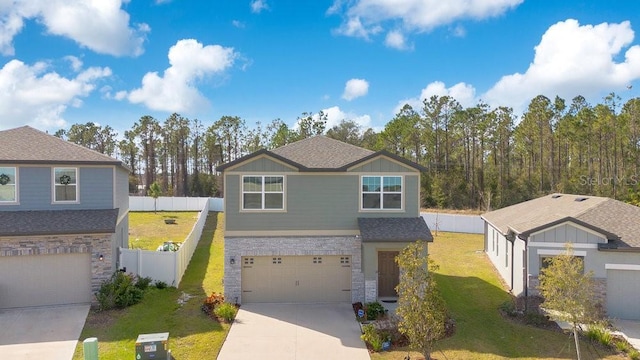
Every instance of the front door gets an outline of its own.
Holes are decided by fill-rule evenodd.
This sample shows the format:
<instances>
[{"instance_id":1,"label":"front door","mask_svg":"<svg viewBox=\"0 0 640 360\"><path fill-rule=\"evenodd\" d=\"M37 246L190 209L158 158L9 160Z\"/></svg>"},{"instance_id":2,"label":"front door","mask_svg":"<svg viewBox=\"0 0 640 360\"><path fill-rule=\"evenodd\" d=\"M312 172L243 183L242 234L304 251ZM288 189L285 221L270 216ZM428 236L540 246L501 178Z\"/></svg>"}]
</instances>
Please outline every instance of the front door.
<instances>
[{"instance_id":1,"label":"front door","mask_svg":"<svg viewBox=\"0 0 640 360\"><path fill-rule=\"evenodd\" d=\"M378 297L396 297L397 293L395 289L399 282L399 268L394 258L399 255L398 251L378 251Z\"/></svg>"}]
</instances>

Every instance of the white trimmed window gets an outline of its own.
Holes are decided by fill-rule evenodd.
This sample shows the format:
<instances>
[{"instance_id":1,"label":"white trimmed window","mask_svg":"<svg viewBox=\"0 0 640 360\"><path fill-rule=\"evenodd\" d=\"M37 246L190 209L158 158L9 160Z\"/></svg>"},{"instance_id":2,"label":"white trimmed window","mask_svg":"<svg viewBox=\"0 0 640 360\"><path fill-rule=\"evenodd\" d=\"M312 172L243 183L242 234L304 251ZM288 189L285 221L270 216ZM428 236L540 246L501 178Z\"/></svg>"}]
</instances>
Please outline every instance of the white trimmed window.
<instances>
[{"instance_id":1,"label":"white trimmed window","mask_svg":"<svg viewBox=\"0 0 640 360\"><path fill-rule=\"evenodd\" d=\"M54 168L53 172L54 182L53 180L54 190L54 202L78 202L78 168Z\"/></svg>"},{"instance_id":2,"label":"white trimmed window","mask_svg":"<svg viewBox=\"0 0 640 360\"><path fill-rule=\"evenodd\" d=\"M0 167L0 204L17 203L17 185L16 176L17 172L15 167Z\"/></svg>"},{"instance_id":3,"label":"white trimmed window","mask_svg":"<svg viewBox=\"0 0 640 360\"><path fill-rule=\"evenodd\" d=\"M399 210L403 208L402 203L402 176L362 176L361 208L365 210Z\"/></svg>"},{"instance_id":4,"label":"white trimmed window","mask_svg":"<svg viewBox=\"0 0 640 360\"><path fill-rule=\"evenodd\" d=\"M284 176L264 176L248 175L242 177L242 210L284 210Z\"/></svg>"}]
</instances>

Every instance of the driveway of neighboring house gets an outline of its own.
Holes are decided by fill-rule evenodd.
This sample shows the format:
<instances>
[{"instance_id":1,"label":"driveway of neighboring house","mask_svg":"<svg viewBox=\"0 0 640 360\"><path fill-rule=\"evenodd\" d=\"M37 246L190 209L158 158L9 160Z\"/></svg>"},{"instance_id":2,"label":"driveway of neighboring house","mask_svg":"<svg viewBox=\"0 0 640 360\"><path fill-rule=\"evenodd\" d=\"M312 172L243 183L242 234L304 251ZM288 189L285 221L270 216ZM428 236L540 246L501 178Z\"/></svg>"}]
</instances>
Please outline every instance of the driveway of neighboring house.
<instances>
[{"instance_id":1,"label":"driveway of neighboring house","mask_svg":"<svg viewBox=\"0 0 640 360\"><path fill-rule=\"evenodd\" d=\"M78 339L83 328L89 309L89 305L46 307L0 310L0 359L25 360L29 359L68 360L72 359Z\"/></svg>"},{"instance_id":2,"label":"driveway of neighboring house","mask_svg":"<svg viewBox=\"0 0 640 360\"><path fill-rule=\"evenodd\" d=\"M218 356L218 360L239 360L248 359L280 360L301 359L310 360L329 359L370 360L366 346L360 338L360 329L355 319L351 304L246 304L241 307Z\"/></svg>"},{"instance_id":3,"label":"driveway of neighboring house","mask_svg":"<svg viewBox=\"0 0 640 360\"><path fill-rule=\"evenodd\" d=\"M618 329L620 333L636 350L640 351L640 320L613 320L614 327Z\"/></svg>"}]
</instances>

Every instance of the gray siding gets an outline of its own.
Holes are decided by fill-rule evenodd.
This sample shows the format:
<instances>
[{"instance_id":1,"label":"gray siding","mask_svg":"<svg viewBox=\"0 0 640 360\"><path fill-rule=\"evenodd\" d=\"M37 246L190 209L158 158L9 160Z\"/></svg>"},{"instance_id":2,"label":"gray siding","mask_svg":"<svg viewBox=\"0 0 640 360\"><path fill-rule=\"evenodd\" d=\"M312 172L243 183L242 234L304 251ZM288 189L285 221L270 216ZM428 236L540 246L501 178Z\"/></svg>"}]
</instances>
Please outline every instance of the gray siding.
<instances>
[{"instance_id":1,"label":"gray siding","mask_svg":"<svg viewBox=\"0 0 640 360\"><path fill-rule=\"evenodd\" d=\"M19 167L19 206L0 206L0 211L31 210L54 210L77 209L107 209L114 208L113 191L113 167L79 167L79 197L80 203L68 204L52 204L52 188L51 177L52 167L47 166L39 167L24 167ZM64 165L72 167L74 165Z\"/></svg>"},{"instance_id":2,"label":"gray siding","mask_svg":"<svg viewBox=\"0 0 640 360\"><path fill-rule=\"evenodd\" d=\"M225 210L227 214L225 224L228 231L238 230L247 231L270 230L358 230L357 217L415 217L419 216L418 174L410 176L404 176L404 190L405 198L404 211L374 212L359 211L360 201L360 174L349 173L325 175L321 174L297 175L286 176L285 185L286 212L240 212L241 204L240 175L231 174L225 176Z\"/></svg>"},{"instance_id":3,"label":"gray siding","mask_svg":"<svg viewBox=\"0 0 640 360\"><path fill-rule=\"evenodd\" d=\"M590 244L605 243L607 242L605 238L586 231L570 224L564 224L559 226L537 234L530 236L531 241L535 242L574 243Z\"/></svg>"},{"instance_id":4,"label":"gray siding","mask_svg":"<svg viewBox=\"0 0 640 360\"><path fill-rule=\"evenodd\" d=\"M417 172L415 169L404 165L397 162L392 161L382 158L380 158L364 164L364 165L356 167L350 170L352 172L358 172L375 173L380 172L384 173L393 172Z\"/></svg>"},{"instance_id":5,"label":"gray siding","mask_svg":"<svg viewBox=\"0 0 640 360\"><path fill-rule=\"evenodd\" d=\"M129 174L128 170L121 167L116 167L116 186L115 190L116 194L114 207L119 209L119 217L129 212L129 193L128 195L129 184L128 180Z\"/></svg>"},{"instance_id":6,"label":"gray siding","mask_svg":"<svg viewBox=\"0 0 640 360\"><path fill-rule=\"evenodd\" d=\"M233 169L233 171L244 172L263 172L276 173L291 172L295 171L295 170L278 162L272 160L265 157L263 157L241 165Z\"/></svg>"}]
</instances>

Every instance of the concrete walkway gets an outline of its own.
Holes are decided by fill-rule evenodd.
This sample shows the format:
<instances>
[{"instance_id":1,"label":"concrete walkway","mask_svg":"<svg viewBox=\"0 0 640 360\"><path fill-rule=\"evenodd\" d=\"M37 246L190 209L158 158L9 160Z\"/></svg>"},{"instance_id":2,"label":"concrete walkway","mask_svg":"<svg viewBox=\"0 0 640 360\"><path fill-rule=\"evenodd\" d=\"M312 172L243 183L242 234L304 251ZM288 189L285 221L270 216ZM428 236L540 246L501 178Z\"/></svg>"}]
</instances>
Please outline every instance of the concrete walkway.
<instances>
[{"instance_id":1,"label":"concrete walkway","mask_svg":"<svg viewBox=\"0 0 640 360\"><path fill-rule=\"evenodd\" d=\"M613 322L614 326L619 330L618 333L626 339L636 350L640 351L640 321L636 320L614 320Z\"/></svg>"},{"instance_id":2,"label":"concrete walkway","mask_svg":"<svg viewBox=\"0 0 640 360\"><path fill-rule=\"evenodd\" d=\"M351 304L246 304L241 307L219 354L218 360L292 360L296 359L315 360L347 359L352 360L369 360L370 358L364 342L360 338L360 329L355 319Z\"/></svg>"},{"instance_id":3,"label":"concrete walkway","mask_svg":"<svg viewBox=\"0 0 640 360\"><path fill-rule=\"evenodd\" d=\"M79 337L84 325L89 309L89 305L76 305L72 306L66 306L31 308L0 310L0 359L23 360L41 359L54 360L68 360L72 359Z\"/></svg>"}]
</instances>

